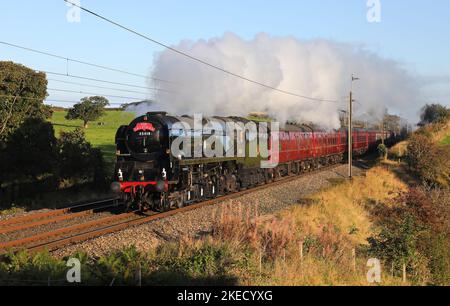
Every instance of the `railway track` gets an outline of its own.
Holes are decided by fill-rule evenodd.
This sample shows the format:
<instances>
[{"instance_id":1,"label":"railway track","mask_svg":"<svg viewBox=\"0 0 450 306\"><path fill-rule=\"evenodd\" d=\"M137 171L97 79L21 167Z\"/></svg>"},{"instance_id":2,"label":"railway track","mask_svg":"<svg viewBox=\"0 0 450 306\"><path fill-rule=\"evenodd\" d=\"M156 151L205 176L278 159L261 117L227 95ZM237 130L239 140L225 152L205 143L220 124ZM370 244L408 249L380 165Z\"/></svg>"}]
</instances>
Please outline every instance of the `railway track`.
<instances>
[{"instance_id":1,"label":"railway track","mask_svg":"<svg viewBox=\"0 0 450 306\"><path fill-rule=\"evenodd\" d=\"M81 204L74 205L64 208L46 212L35 213L0 221L0 236L7 237L6 235L28 230L36 229L42 226L56 224L61 222L75 220L83 217L87 217L95 214L118 206L119 204L118 199L114 198L105 199ZM0 245L8 246L14 244L11 242L2 242ZM0 251L5 249L0 247Z\"/></svg>"},{"instance_id":2,"label":"railway track","mask_svg":"<svg viewBox=\"0 0 450 306\"><path fill-rule=\"evenodd\" d=\"M96 212L116 206L118 205L117 199L107 199L76 205L48 212L37 213L5 220L0 222L0 235L23 230L44 225L65 221L93 214Z\"/></svg>"},{"instance_id":3,"label":"railway track","mask_svg":"<svg viewBox=\"0 0 450 306\"><path fill-rule=\"evenodd\" d=\"M12 250L12 251L24 249L33 252L45 249L52 251L67 245L84 241L119 231L134 226L140 225L154 221L219 203L228 200L235 199L254 192L262 190L266 188L283 184L293 181L302 177L314 175L321 172L332 170L342 165L340 164L330 166L321 168L315 171L299 175L288 176L271 183L262 185L224 196L163 213L142 213L136 212L124 213L103 218L50 231L42 233L21 239L0 243L0 255ZM92 214L95 209L89 209L79 212L73 212L74 207L46 213L35 214L41 219L37 220L32 215L0 222L0 233L13 229L20 230L20 226L31 227L37 224L47 224L81 216L87 214ZM11 227L3 228L6 224Z\"/></svg>"}]
</instances>

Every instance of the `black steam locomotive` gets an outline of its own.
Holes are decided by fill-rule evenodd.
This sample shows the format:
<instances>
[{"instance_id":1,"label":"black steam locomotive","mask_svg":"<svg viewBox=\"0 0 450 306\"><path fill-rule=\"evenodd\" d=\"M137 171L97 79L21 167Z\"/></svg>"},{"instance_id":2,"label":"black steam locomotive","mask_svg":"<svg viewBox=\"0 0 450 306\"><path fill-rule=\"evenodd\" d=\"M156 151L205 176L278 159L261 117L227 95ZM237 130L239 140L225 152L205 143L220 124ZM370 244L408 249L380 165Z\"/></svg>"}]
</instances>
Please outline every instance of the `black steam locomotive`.
<instances>
[{"instance_id":1,"label":"black steam locomotive","mask_svg":"<svg viewBox=\"0 0 450 306\"><path fill-rule=\"evenodd\" d=\"M165 211L252 187L272 181L280 177L304 173L324 166L341 162L348 150L347 139L348 133L344 130L327 132L314 130L300 126L288 126L280 131L270 131L265 140L259 140L257 152L261 152L263 143L267 148L276 147L271 141L275 133L279 140L276 166L264 168L260 166L262 160L269 160L274 156L248 156L251 137L245 130L232 135L226 135L227 123L234 123L245 125L253 122L244 118L236 117L213 117L209 119L203 119L202 124L206 124L210 121L221 126L209 130L181 129L179 123L187 123L191 127L195 127L194 118L186 116L180 117L170 116L163 112L153 112L137 118L127 126L120 127L116 133L117 160L115 172L115 181L112 185L112 190L120 194L129 209ZM369 130L354 130L353 135L353 154L358 155L375 148L382 138L391 142L397 137L394 133ZM221 144L224 153L230 146L233 151L232 155L208 156L202 153L206 142L214 135ZM172 143L181 137L193 140L175 154L172 150ZM238 140L244 141L244 147L235 146ZM218 133L219 129L223 134Z\"/></svg>"}]
</instances>

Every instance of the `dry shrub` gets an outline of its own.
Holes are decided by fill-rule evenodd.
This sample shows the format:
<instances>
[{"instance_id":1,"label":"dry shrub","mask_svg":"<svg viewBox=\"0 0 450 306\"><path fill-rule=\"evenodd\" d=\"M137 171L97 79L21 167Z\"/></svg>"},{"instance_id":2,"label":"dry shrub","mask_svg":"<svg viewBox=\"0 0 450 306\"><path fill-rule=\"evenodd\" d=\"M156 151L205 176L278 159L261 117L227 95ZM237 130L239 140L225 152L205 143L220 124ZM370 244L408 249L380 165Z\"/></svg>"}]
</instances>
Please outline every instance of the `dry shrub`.
<instances>
[{"instance_id":1,"label":"dry shrub","mask_svg":"<svg viewBox=\"0 0 450 306\"><path fill-rule=\"evenodd\" d=\"M442 227L437 230L447 231L449 239L450 241L450 188L444 188L441 189L437 188L431 189L426 187L427 194L432 203L436 214L438 218L438 224Z\"/></svg>"},{"instance_id":2,"label":"dry shrub","mask_svg":"<svg viewBox=\"0 0 450 306\"><path fill-rule=\"evenodd\" d=\"M344 237L331 222L323 227L322 232L318 237L319 244L322 248L322 257L325 258L339 259L341 255L344 248L350 249L347 242Z\"/></svg>"},{"instance_id":3,"label":"dry shrub","mask_svg":"<svg viewBox=\"0 0 450 306\"><path fill-rule=\"evenodd\" d=\"M444 231L449 229L450 207L450 193L448 189L431 189L424 187L413 187L398 196L394 199L390 200L390 203L386 203L373 208L372 214L377 222L381 222L384 220L402 220L406 214L414 216L417 221L421 224L431 228L436 231Z\"/></svg>"},{"instance_id":4,"label":"dry shrub","mask_svg":"<svg viewBox=\"0 0 450 306\"><path fill-rule=\"evenodd\" d=\"M266 258L273 260L277 257L286 254L286 250L293 245L298 245L298 240L297 230L293 218L277 218L272 216L268 219L267 217L252 216L249 210L244 210L240 204L235 206L229 206L222 210L217 222L213 223L213 235L214 239L231 244L236 247L246 246L251 248L253 251L262 252Z\"/></svg>"},{"instance_id":5,"label":"dry shrub","mask_svg":"<svg viewBox=\"0 0 450 306\"><path fill-rule=\"evenodd\" d=\"M286 257L286 250L293 245L297 245L298 240L297 230L295 226L294 220L291 218L284 218L280 219L274 219L270 222L266 223L263 227L260 227L259 234L260 240L260 244L265 254L269 259L273 260L279 256Z\"/></svg>"},{"instance_id":6,"label":"dry shrub","mask_svg":"<svg viewBox=\"0 0 450 306\"><path fill-rule=\"evenodd\" d=\"M397 159L401 159L407 156L407 149L408 143L407 141L403 141L396 144L389 149L389 156L392 158Z\"/></svg>"},{"instance_id":7,"label":"dry shrub","mask_svg":"<svg viewBox=\"0 0 450 306\"><path fill-rule=\"evenodd\" d=\"M235 246L240 246L245 243L249 243L254 246L257 235L258 218L251 219L250 209L244 210L241 203L237 203L233 205L229 205L221 209L219 216L213 219L215 220L212 229L213 237L218 240L230 243Z\"/></svg>"},{"instance_id":8,"label":"dry shrub","mask_svg":"<svg viewBox=\"0 0 450 306\"><path fill-rule=\"evenodd\" d=\"M270 262L274 262L279 258L287 259L299 256L302 245L305 256L311 255L332 260L337 260L341 258L345 250L351 250L350 243L339 231L332 223L322 225L320 233L316 236L313 231L300 228L294 217L285 216L279 217L272 216L268 221L261 217L249 218L247 213L243 213L241 207L234 208L230 207L223 210L220 217L213 227L213 239L220 242L224 242L232 245L237 249L243 247L248 247L254 252Z\"/></svg>"}]
</instances>

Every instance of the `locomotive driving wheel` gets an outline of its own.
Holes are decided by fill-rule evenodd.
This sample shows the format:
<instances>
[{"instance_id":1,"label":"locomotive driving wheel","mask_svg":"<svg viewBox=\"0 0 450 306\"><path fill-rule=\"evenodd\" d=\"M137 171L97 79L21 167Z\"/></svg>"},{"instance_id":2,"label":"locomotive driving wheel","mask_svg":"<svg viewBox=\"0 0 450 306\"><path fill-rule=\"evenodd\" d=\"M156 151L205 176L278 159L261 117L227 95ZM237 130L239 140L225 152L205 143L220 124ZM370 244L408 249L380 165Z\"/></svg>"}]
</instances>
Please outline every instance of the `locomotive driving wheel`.
<instances>
[{"instance_id":1,"label":"locomotive driving wheel","mask_svg":"<svg viewBox=\"0 0 450 306\"><path fill-rule=\"evenodd\" d=\"M226 188L227 192L232 193L236 191L237 189L237 179L235 175L228 175L226 179Z\"/></svg>"},{"instance_id":2,"label":"locomotive driving wheel","mask_svg":"<svg viewBox=\"0 0 450 306\"><path fill-rule=\"evenodd\" d=\"M133 201L130 199L126 201L125 204L125 212L131 212L132 210L133 205Z\"/></svg>"},{"instance_id":3,"label":"locomotive driving wheel","mask_svg":"<svg viewBox=\"0 0 450 306\"><path fill-rule=\"evenodd\" d=\"M155 196L153 208L157 211L160 212L166 212L170 210L171 203L170 202L168 198L168 194L164 193L163 193L158 196Z\"/></svg>"}]
</instances>

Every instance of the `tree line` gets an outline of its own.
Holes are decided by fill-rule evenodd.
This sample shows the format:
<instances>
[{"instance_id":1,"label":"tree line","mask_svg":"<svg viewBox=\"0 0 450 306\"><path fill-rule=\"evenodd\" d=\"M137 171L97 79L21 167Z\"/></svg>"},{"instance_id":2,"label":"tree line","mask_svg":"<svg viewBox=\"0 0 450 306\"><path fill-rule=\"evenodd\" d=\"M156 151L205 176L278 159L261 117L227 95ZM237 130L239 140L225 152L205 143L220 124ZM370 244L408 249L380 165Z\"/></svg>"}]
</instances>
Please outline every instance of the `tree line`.
<instances>
[{"instance_id":1,"label":"tree line","mask_svg":"<svg viewBox=\"0 0 450 306\"><path fill-rule=\"evenodd\" d=\"M106 176L102 152L86 141L83 129L79 128L71 132L62 132L57 139L52 123L48 121L52 116L53 112L50 106L45 105L44 101L47 96L47 81L45 73L37 72L22 65L11 62L0 62L0 191L1 205L5 206L23 198L31 198L40 193L53 191L88 182L100 183L105 181ZM72 120L79 119L83 121L83 125L86 129L89 122L97 119L104 114L104 109L108 104L108 100L103 97L90 97L83 99L68 112L67 119Z\"/></svg>"}]
</instances>

